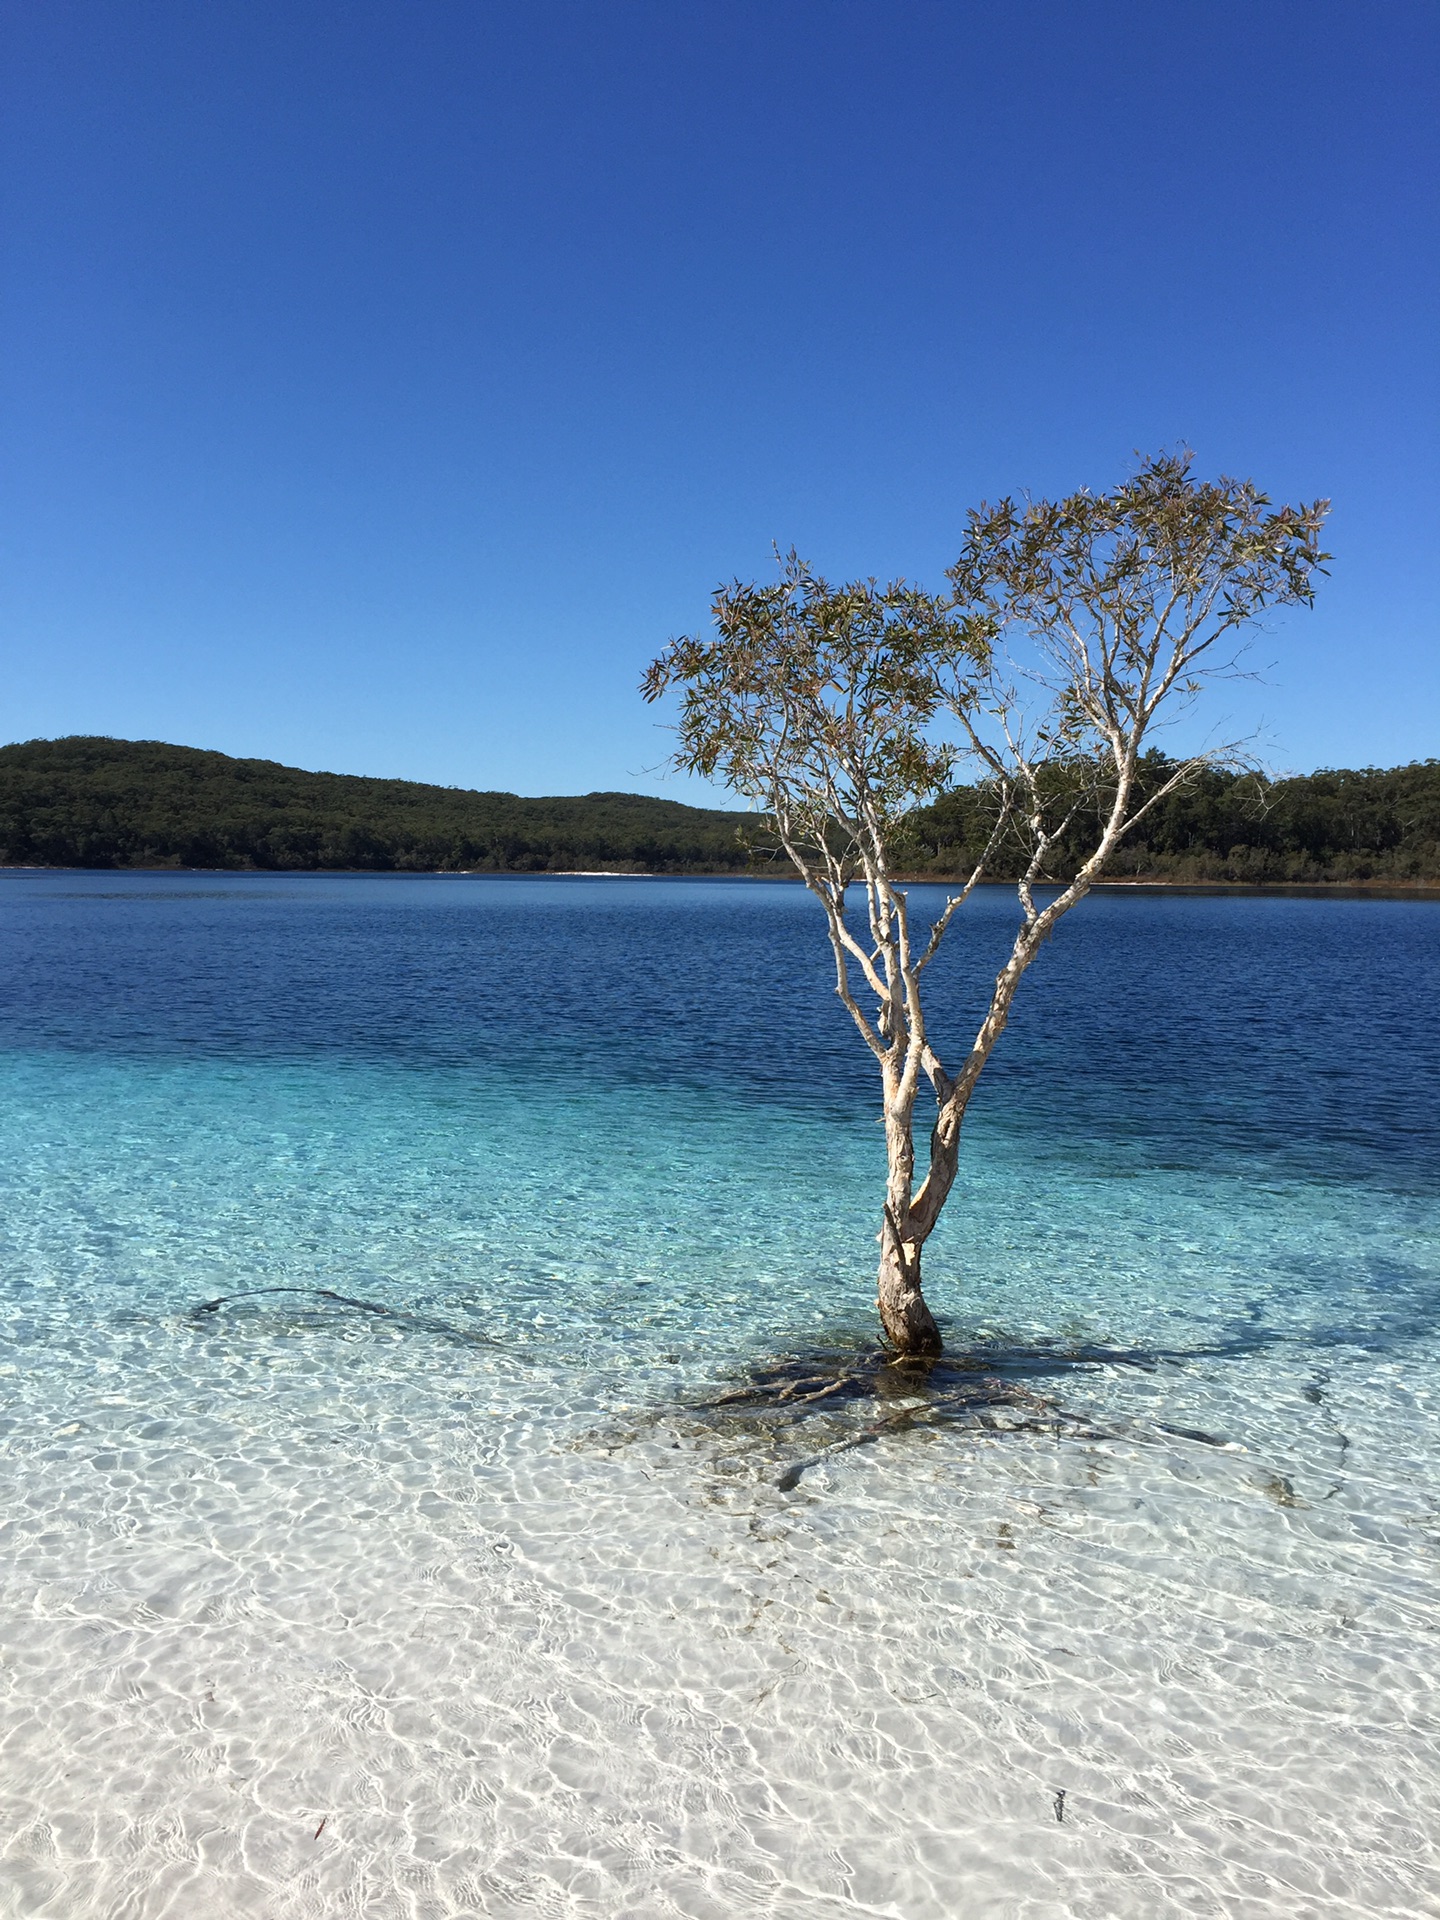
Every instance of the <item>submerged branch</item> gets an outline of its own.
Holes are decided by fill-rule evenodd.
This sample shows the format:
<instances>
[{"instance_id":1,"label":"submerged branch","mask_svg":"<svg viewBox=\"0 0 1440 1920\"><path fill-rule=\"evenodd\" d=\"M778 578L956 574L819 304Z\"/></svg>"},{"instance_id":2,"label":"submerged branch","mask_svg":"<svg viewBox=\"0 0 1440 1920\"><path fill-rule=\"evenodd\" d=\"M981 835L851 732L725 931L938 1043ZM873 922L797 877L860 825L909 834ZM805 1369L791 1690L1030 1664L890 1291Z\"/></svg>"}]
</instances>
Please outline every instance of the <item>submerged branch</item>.
<instances>
[{"instance_id":1,"label":"submerged branch","mask_svg":"<svg viewBox=\"0 0 1440 1920\"><path fill-rule=\"evenodd\" d=\"M401 1331L427 1335L464 1346L497 1347L507 1343L484 1331L459 1325L445 1318L345 1295L331 1288L300 1285L273 1285L242 1290L199 1303L189 1309L187 1318L199 1324L211 1315L220 1320L222 1308L244 1309L247 1303L265 1296L296 1295L334 1307L340 1307L382 1318ZM306 1317L311 1327L318 1324L316 1317L312 1315Z\"/></svg>"}]
</instances>

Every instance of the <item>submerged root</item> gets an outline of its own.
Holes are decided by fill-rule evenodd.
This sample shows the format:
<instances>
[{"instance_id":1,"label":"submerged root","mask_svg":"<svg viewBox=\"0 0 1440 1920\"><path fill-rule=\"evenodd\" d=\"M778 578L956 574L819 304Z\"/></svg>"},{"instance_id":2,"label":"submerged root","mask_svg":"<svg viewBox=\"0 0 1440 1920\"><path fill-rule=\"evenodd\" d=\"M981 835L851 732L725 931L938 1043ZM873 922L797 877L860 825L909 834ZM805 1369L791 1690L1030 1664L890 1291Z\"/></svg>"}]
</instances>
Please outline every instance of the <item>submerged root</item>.
<instances>
[{"instance_id":1,"label":"submerged root","mask_svg":"<svg viewBox=\"0 0 1440 1920\"><path fill-rule=\"evenodd\" d=\"M391 1316L392 1310L385 1305L343 1295L330 1288L293 1285L272 1285L219 1296L214 1299L198 1304L190 1310L191 1317L198 1319L202 1315L217 1313L223 1307L244 1303L258 1296L279 1294L308 1296L374 1314Z\"/></svg>"},{"instance_id":2,"label":"submerged root","mask_svg":"<svg viewBox=\"0 0 1440 1920\"><path fill-rule=\"evenodd\" d=\"M202 1302L189 1309L187 1317L195 1325L215 1324L234 1318L253 1319L265 1309L259 1302L267 1295L297 1296L313 1305L293 1307L287 1317L286 1331L320 1331L334 1325L336 1308L383 1318L395 1330L427 1335L456 1345L492 1347L501 1344L493 1335L443 1318L346 1295L326 1287L285 1284L251 1288Z\"/></svg>"},{"instance_id":3,"label":"submerged root","mask_svg":"<svg viewBox=\"0 0 1440 1920\"><path fill-rule=\"evenodd\" d=\"M755 1363L741 1380L712 1397L688 1404L684 1411L712 1438L786 1445L802 1431L822 1443L784 1468L775 1484L782 1491L792 1491L809 1470L852 1450L923 1428L957 1424L994 1433L1095 1431L1082 1415L1072 1413L1019 1378L979 1367L972 1356L922 1357L899 1355L882 1348L867 1348L845 1358L796 1353Z\"/></svg>"},{"instance_id":4,"label":"submerged root","mask_svg":"<svg viewBox=\"0 0 1440 1920\"><path fill-rule=\"evenodd\" d=\"M933 1357L899 1354L882 1347L862 1348L843 1358L812 1353L788 1354L753 1363L742 1379L713 1398L693 1404L693 1412L736 1411L762 1413L784 1407L829 1409L867 1400L916 1402L938 1413L948 1408L960 1414L981 1406L1040 1402L1029 1382L1114 1366L1153 1370L1163 1362L1200 1356L1188 1353L1081 1345L976 1343L968 1349Z\"/></svg>"},{"instance_id":5,"label":"submerged root","mask_svg":"<svg viewBox=\"0 0 1440 1920\"><path fill-rule=\"evenodd\" d=\"M794 1353L757 1361L740 1379L709 1398L688 1403L684 1410L697 1429L721 1441L761 1443L767 1450L788 1450L802 1433L819 1442L783 1468L775 1485L791 1492L811 1469L887 1437L940 1427L987 1434L1039 1434L1058 1439L1182 1439L1229 1452L1244 1451L1219 1435L1160 1422L1145 1431L1127 1421L1102 1423L1091 1414L1068 1407L1039 1384L1111 1368L1158 1369L1206 1358L1242 1356L1272 1342L1249 1331L1239 1339L1197 1349L1146 1349L1048 1343L975 1342L969 1349L934 1357L903 1356L879 1347L859 1348L848 1354Z\"/></svg>"}]
</instances>

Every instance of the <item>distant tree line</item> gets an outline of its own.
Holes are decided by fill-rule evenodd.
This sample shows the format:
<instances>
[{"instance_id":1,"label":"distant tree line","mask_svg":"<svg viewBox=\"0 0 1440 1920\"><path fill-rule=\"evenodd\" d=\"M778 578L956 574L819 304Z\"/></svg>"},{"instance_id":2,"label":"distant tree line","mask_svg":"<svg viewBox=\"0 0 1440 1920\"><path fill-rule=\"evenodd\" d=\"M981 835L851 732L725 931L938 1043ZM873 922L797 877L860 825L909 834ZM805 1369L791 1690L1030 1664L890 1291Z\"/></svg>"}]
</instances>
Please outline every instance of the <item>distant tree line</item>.
<instances>
[{"instance_id":1,"label":"distant tree line","mask_svg":"<svg viewBox=\"0 0 1440 1920\"><path fill-rule=\"evenodd\" d=\"M1440 882L1440 760L1430 759L1389 770L1322 770L1310 775L1271 780L1260 774L1207 769L1157 803L1115 853L1106 872L1111 878L1146 877L1179 883ZM911 817L911 843L903 856L914 871L945 875L970 871L994 825L994 808L984 786L956 788ZM1149 754L1141 764L1141 789L1162 785L1169 764L1161 754ZM1053 866L1058 872L1082 842L1088 822L1082 818L1057 848ZM1057 768L1051 773L1057 787L1083 785L1082 770Z\"/></svg>"},{"instance_id":2,"label":"distant tree line","mask_svg":"<svg viewBox=\"0 0 1440 1920\"><path fill-rule=\"evenodd\" d=\"M617 792L542 799L302 770L162 743L77 737L0 747L0 864L99 868L154 867L309 870L545 872L579 868L681 873L775 870L746 851L757 825L752 816ZM1112 875L1189 882L1440 882L1440 760L1387 770L1327 771L1285 780L1210 770L1157 805L1110 864ZM912 816L902 854L908 871L940 877L970 872L994 825L990 797L983 786L957 788ZM1145 762L1145 777L1160 785L1166 763L1156 754Z\"/></svg>"}]
</instances>

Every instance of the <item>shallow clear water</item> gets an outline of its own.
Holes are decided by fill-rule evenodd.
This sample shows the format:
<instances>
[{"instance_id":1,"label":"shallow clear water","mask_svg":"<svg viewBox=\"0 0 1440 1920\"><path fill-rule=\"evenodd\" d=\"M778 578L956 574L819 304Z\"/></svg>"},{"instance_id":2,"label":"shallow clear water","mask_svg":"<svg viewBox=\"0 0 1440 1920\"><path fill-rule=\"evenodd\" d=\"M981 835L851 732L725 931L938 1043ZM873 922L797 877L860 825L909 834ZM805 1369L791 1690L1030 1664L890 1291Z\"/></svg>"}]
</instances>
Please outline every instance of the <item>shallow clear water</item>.
<instances>
[{"instance_id":1,"label":"shallow clear water","mask_svg":"<svg viewBox=\"0 0 1440 1920\"><path fill-rule=\"evenodd\" d=\"M697 1417L693 1404L768 1356L868 1339L880 1146L869 1067L829 989L822 929L801 890L756 882L17 874L0 875L0 1600L0 1913L30 1916L589 1915L1408 1915L1440 1910L1437 1357L1440 1343L1440 904L1108 895L1085 902L1040 961L967 1123L963 1179L929 1255L928 1285L953 1350L1006 1356L1082 1422L1030 1433L931 1423L845 1449L804 1429ZM957 1053L1008 938L1012 901L998 890L973 901L937 984L936 1032ZM1061 1368L1055 1355L1096 1346L1148 1361Z\"/></svg>"}]
</instances>

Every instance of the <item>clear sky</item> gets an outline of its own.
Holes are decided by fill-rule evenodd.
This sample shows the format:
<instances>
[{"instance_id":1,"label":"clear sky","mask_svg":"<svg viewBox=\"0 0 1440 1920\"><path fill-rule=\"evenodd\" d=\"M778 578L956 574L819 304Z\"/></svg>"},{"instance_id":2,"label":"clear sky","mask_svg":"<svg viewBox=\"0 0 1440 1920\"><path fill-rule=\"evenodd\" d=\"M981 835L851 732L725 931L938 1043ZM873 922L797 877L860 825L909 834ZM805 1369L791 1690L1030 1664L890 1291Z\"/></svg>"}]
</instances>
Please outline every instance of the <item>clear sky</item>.
<instances>
[{"instance_id":1,"label":"clear sky","mask_svg":"<svg viewBox=\"0 0 1440 1920\"><path fill-rule=\"evenodd\" d=\"M1334 563L1315 612L1279 619L1254 654L1267 679L1224 690L1226 721L1264 727L1276 768L1391 763L1440 753L1436 594L1440 6L1433 0L1082 0L583 0L5 0L3 64L0 517L0 739L91 732L166 739L302 765L538 793L620 788L702 797L659 773L666 743L634 685L668 636L701 625L716 581L766 571L775 540L835 575L902 573L939 586L967 505L1003 492L1111 485L1140 451L1188 442L1204 470L1252 475L1277 497L1333 496Z\"/></svg>"}]
</instances>

